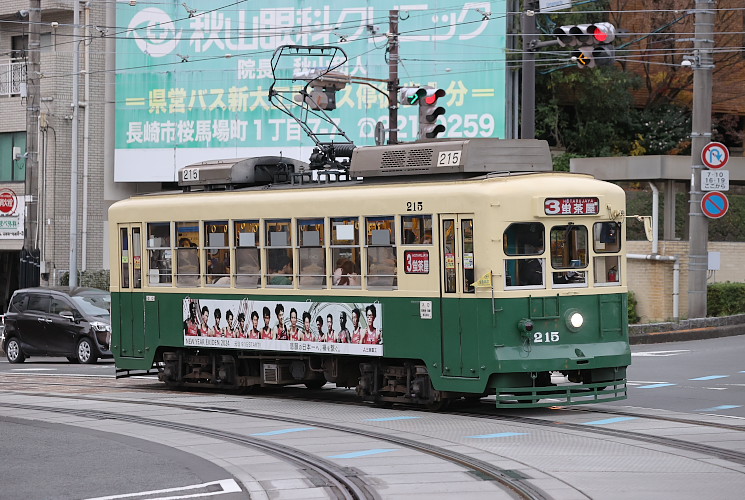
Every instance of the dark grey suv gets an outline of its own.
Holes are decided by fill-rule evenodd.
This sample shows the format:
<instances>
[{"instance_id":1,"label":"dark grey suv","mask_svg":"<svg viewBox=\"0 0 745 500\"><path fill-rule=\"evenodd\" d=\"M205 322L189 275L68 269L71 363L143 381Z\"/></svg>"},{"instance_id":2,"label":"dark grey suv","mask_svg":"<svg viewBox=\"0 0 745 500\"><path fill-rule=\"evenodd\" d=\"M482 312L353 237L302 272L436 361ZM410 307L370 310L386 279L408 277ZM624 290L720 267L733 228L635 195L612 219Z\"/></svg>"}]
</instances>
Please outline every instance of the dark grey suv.
<instances>
[{"instance_id":1,"label":"dark grey suv","mask_svg":"<svg viewBox=\"0 0 745 500\"><path fill-rule=\"evenodd\" d=\"M30 288L17 290L12 296L7 313L4 318L5 329L2 347L10 363L21 363L29 356L65 356L70 362L95 363L100 357L113 357L110 348L111 337L110 314L111 297L109 293L98 289L78 287L73 289L65 288Z\"/></svg>"}]
</instances>

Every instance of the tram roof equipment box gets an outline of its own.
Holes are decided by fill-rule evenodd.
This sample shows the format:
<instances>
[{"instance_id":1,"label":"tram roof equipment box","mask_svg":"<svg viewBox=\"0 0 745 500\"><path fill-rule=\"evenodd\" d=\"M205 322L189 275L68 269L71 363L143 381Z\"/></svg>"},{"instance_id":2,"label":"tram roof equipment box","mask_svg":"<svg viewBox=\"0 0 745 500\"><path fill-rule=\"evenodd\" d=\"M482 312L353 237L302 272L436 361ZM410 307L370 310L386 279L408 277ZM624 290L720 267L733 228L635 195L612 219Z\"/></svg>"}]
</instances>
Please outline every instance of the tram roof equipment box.
<instances>
[{"instance_id":1,"label":"tram roof equipment box","mask_svg":"<svg viewBox=\"0 0 745 500\"><path fill-rule=\"evenodd\" d=\"M179 169L179 184L184 190L199 189L231 189L246 186L269 184L279 180L289 181L291 175L297 171L309 170L308 163L287 157L275 156L212 160L195 163Z\"/></svg>"},{"instance_id":2,"label":"tram roof equipment box","mask_svg":"<svg viewBox=\"0 0 745 500\"><path fill-rule=\"evenodd\" d=\"M525 172L552 171L552 161L548 143L542 140L526 139L507 140L494 138L477 138L473 139L451 139L431 141L422 141L390 145L363 147L355 149L351 159L350 176L373 177L385 177L442 174L465 177L495 172Z\"/></svg>"}]
</instances>

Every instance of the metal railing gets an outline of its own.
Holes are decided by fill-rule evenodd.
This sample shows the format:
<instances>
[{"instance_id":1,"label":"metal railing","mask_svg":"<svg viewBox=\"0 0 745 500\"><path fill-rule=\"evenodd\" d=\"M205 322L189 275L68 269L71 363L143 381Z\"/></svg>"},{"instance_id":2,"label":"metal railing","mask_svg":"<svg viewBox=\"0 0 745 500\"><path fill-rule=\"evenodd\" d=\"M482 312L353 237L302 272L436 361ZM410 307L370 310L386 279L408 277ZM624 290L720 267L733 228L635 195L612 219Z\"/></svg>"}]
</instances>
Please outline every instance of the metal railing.
<instances>
[{"instance_id":1,"label":"metal railing","mask_svg":"<svg viewBox=\"0 0 745 500\"><path fill-rule=\"evenodd\" d=\"M0 96L8 97L21 95L21 90L26 82L26 66L25 62L6 62L4 63L0 63Z\"/></svg>"}]
</instances>

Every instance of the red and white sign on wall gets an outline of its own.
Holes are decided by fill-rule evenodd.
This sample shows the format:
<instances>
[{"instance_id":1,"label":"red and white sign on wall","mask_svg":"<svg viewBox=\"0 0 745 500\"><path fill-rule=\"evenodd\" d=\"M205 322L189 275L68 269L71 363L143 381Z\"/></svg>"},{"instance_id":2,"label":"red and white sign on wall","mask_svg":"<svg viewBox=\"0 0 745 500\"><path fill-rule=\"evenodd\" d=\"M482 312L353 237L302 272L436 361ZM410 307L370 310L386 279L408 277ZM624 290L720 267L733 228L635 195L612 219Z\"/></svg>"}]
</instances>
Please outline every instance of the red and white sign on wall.
<instances>
[{"instance_id":1,"label":"red and white sign on wall","mask_svg":"<svg viewBox=\"0 0 745 500\"><path fill-rule=\"evenodd\" d=\"M4 189L0 189L0 215L3 216L14 215L18 207L18 199L15 193L11 190L7 188L2 188Z\"/></svg>"},{"instance_id":2,"label":"red and white sign on wall","mask_svg":"<svg viewBox=\"0 0 745 500\"><path fill-rule=\"evenodd\" d=\"M545 199L544 207L546 215L597 215L599 212L599 198L549 198Z\"/></svg>"},{"instance_id":3,"label":"red and white sign on wall","mask_svg":"<svg viewBox=\"0 0 745 500\"><path fill-rule=\"evenodd\" d=\"M429 252L425 250L423 251L404 251L405 269L405 273L410 274L428 274L430 265L429 258Z\"/></svg>"}]
</instances>

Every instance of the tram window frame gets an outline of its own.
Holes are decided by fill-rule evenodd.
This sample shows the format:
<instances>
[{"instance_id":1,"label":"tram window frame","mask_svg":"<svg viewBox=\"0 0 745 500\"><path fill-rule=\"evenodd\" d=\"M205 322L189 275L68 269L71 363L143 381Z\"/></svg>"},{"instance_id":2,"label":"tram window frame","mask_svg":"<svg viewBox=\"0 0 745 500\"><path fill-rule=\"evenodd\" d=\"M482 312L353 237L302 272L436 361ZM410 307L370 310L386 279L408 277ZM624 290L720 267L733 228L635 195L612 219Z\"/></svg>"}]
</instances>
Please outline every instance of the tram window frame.
<instances>
[{"instance_id":1,"label":"tram window frame","mask_svg":"<svg viewBox=\"0 0 745 500\"><path fill-rule=\"evenodd\" d=\"M366 268L368 288L382 289L396 289L398 285L397 279L398 271L398 264L396 243L395 216L373 216L365 218Z\"/></svg>"},{"instance_id":2,"label":"tram window frame","mask_svg":"<svg viewBox=\"0 0 745 500\"><path fill-rule=\"evenodd\" d=\"M602 255L600 256L595 256L593 260L594 282L595 286L621 286L621 257L618 255Z\"/></svg>"},{"instance_id":3,"label":"tram window frame","mask_svg":"<svg viewBox=\"0 0 745 500\"><path fill-rule=\"evenodd\" d=\"M171 232L172 228L172 222L149 222L147 226L148 275L148 286L172 286L173 276L173 265L172 258L173 250L171 246L172 236ZM165 234L161 231L157 231L157 235L155 229L160 229L165 227L167 230Z\"/></svg>"},{"instance_id":4,"label":"tram window frame","mask_svg":"<svg viewBox=\"0 0 745 500\"><path fill-rule=\"evenodd\" d=\"M175 282L177 287L195 287L201 285L200 272L201 268L199 246L199 221L177 221L175 224L175 240L178 244L175 249Z\"/></svg>"},{"instance_id":5,"label":"tram window frame","mask_svg":"<svg viewBox=\"0 0 745 500\"><path fill-rule=\"evenodd\" d=\"M433 215L429 214L421 215L407 215L401 216L401 244L404 245L420 246L425 245L429 246L433 245Z\"/></svg>"},{"instance_id":6,"label":"tram window frame","mask_svg":"<svg viewBox=\"0 0 745 500\"><path fill-rule=\"evenodd\" d=\"M475 293L475 263L474 240L474 218L461 218L460 223L461 233L460 237L462 262L463 293Z\"/></svg>"},{"instance_id":7,"label":"tram window frame","mask_svg":"<svg viewBox=\"0 0 745 500\"><path fill-rule=\"evenodd\" d=\"M130 262L130 258L129 251L130 247L127 227L120 227L119 247L120 249L120 287L126 289L130 288L129 272Z\"/></svg>"},{"instance_id":8,"label":"tram window frame","mask_svg":"<svg viewBox=\"0 0 745 500\"><path fill-rule=\"evenodd\" d=\"M503 233L503 250L505 255L512 257L504 259L504 283L505 289L546 289L546 259L542 257L545 253L545 227L543 223L537 222L515 222L506 227ZM537 273L541 280L530 279L536 277Z\"/></svg>"},{"instance_id":9,"label":"tram window frame","mask_svg":"<svg viewBox=\"0 0 745 500\"><path fill-rule=\"evenodd\" d=\"M361 274L360 217L331 217L329 221L331 262L334 267L332 278L332 287L361 288ZM353 231L353 238L346 238L347 234L339 234L339 232ZM351 229L339 230L342 226L347 227L351 225ZM346 260L351 264L345 264Z\"/></svg>"},{"instance_id":10,"label":"tram window frame","mask_svg":"<svg viewBox=\"0 0 745 500\"><path fill-rule=\"evenodd\" d=\"M132 272L133 280L132 287L135 289L142 289L142 248L141 231L140 227L132 227L131 234L131 245L130 245L132 261Z\"/></svg>"},{"instance_id":11,"label":"tram window frame","mask_svg":"<svg viewBox=\"0 0 745 500\"><path fill-rule=\"evenodd\" d=\"M313 288L318 289L326 287L327 277L326 271L325 230L325 218L296 219L298 241L298 280L299 288Z\"/></svg>"},{"instance_id":12,"label":"tram window frame","mask_svg":"<svg viewBox=\"0 0 745 500\"><path fill-rule=\"evenodd\" d=\"M621 224L614 221L596 222L593 226L593 249L595 253L617 253L621 251Z\"/></svg>"},{"instance_id":13,"label":"tram window frame","mask_svg":"<svg viewBox=\"0 0 745 500\"><path fill-rule=\"evenodd\" d=\"M235 269L233 273L235 287L240 288L259 288L261 285L262 277L261 261L262 263L260 238L261 234L261 222L257 219L248 219L244 220L233 220L233 227L234 231L233 236L235 253L234 258ZM248 237L253 234L253 238Z\"/></svg>"},{"instance_id":14,"label":"tram window frame","mask_svg":"<svg viewBox=\"0 0 745 500\"><path fill-rule=\"evenodd\" d=\"M588 228L582 224L570 223L552 226L549 234L551 265L552 269L561 271L552 273L552 288L588 287L588 278L589 252L590 254ZM559 237L563 233L565 237Z\"/></svg>"},{"instance_id":15,"label":"tram window frame","mask_svg":"<svg viewBox=\"0 0 745 500\"><path fill-rule=\"evenodd\" d=\"M231 270L232 268L230 256L230 224L228 220L216 220L212 221L204 221L203 226L205 258L205 282L207 286L213 286L222 287L231 285ZM218 235L224 235L221 239Z\"/></svg>"},{"instance_id":16,"label":"tram window frame","mask_svg":"<svg viewBox=\"0 0 745 500\"><path fill-rule=\"evenodd\" d=\"M265 238L264 250L267 265L265 277L267 287L280 288L293 288L295 281L293 254L292 220L288 218L284 219L270 219L264 220ZM274 231L271 229L281 229L284 228L284 231Z\"/></svg>"}]
</instances>

